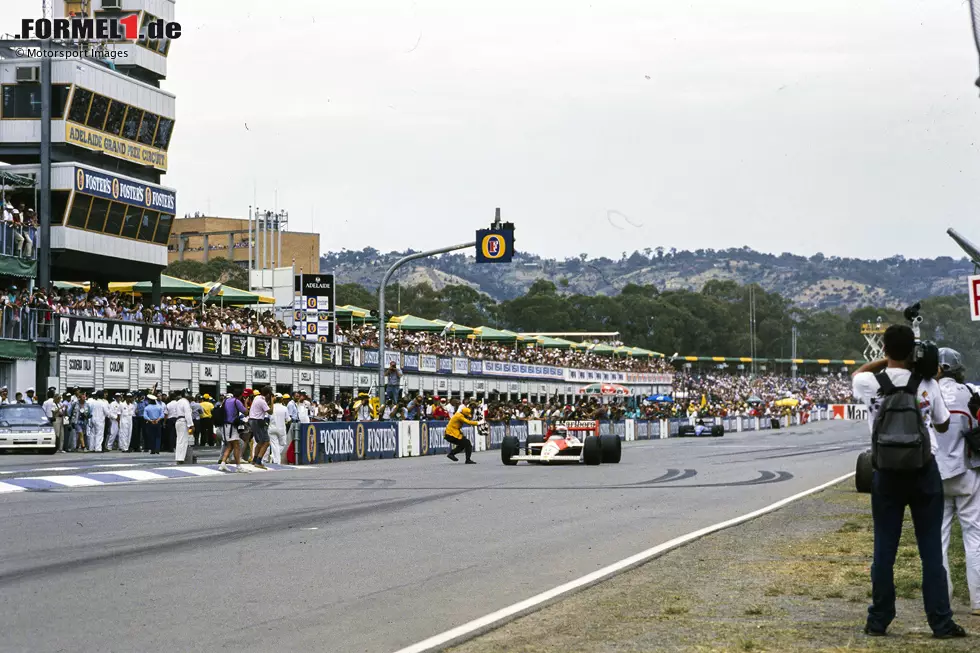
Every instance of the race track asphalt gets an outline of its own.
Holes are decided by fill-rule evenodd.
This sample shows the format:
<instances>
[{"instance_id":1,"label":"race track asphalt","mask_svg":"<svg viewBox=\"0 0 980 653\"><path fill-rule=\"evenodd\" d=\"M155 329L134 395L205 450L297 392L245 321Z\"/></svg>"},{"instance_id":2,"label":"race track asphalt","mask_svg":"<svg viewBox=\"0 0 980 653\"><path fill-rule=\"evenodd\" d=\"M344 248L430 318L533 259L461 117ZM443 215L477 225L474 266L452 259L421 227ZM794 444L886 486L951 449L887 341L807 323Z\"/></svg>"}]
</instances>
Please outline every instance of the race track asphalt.
<instances>
[{"instance_id":1,"label":"race track asphalt","mask_svg":"<svg viewBox=\"0 0 980 653\"><path fill-rule=\"evenodd\" d=\"M287 472L246 474L0 495L0 650L7 652L156 652L269 651L389 652L521 600L680 535L746 513L853 471L856 457L869 440L864 423L826 422L781 431L627 443L619 466L502 467L497 450L475 455L478 465L453 464L442 456L335 464Z\"/></svg>"}]
</instances>

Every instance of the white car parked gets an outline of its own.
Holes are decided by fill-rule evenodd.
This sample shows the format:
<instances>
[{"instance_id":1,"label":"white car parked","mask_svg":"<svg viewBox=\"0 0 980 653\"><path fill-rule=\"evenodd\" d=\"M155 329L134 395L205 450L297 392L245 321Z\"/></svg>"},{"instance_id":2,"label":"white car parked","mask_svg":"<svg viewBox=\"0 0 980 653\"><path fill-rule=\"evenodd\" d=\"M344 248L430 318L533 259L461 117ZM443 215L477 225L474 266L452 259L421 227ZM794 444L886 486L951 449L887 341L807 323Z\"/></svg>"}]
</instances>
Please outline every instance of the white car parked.
<instances>
[{"instance_id":1,"label":"white car parked","mask_svg":"<svg viewBox=\"0 0 980 653\"><path fill-rule=\"evenodd\" d=\"M54 428L45 415L43 409L38 404L10 404L0 406L0 450L20 450L25 449L38 450L42 453L51 454L56 453L56 442Z\"/></svg>"}]
</instances>

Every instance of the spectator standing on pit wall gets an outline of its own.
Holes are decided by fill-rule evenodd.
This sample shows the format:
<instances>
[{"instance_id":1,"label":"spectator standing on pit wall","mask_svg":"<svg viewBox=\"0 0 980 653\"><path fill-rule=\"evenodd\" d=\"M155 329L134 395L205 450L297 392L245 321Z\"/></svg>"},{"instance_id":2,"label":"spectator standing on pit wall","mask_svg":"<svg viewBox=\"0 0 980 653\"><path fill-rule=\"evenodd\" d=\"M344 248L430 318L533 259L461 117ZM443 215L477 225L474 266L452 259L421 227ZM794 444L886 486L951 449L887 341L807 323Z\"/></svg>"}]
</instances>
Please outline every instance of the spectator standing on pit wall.
<instances>
[{"instance_id":1,"label":"spectator standing on pit wall","mask_svg":"<svg viewBox=\"0 0 980 653\"><path fill-rule=\"evenodd\" d=\"M255 444L252 459L254 465L261 469L267 469L262 463L262 458L269 447L269 433L267 420L272 411L270 404L272 400L271 388L267 385L259 395L254 397L249 410L249 425Z\"/></svg>"},{"instance_id":2,"label":"spectator standing on pit wall","mask_svg":"<svg viewBox=\"0 0 980 653\"><path fill-rule=\"evenodd\" d=\"M931 446L932 452L921 469L906 471L875 469L872 488L872 511L874 530L874 557L872 567L872 600L864 632L870 636L884 636L896 613L895 602L894 565L902 531L906 505L910 508L922 565L922 588L926 614L935 638L944 639L966 636L965 630L953 621L942 551L943 494L942 481L935 458L936 444L933 440ZM930 424L939 433L946 433L950 419L937 382L932 379L922 379L909 370L916 344L912 328L905 325L891 325L883 335L885 359L864 364L853 375L853 395L867 405L873 434L879 409L895 391L913 393L921 423Z\"/></svg>"},{"instance_id":3,"label":"spectator standing on pit wall","mask_svg":"<svg viewBox=\"0 0 980 653\"><path fill-rule=\"evenodd\" d=\"M385 402L397 403L400 397L400 383L403 372L398 368L396 361L392 361L385 372Z\"/></svg>"},{"instance_id":4,"label":"spectator standing on pit wall","mask_svg":"<svg viewBox=\"0 0 980 653\"><path fill-rule=\"evenodd\" d=\"M973 615L980 616L980 470L980 456L974 456L964 440L963 433L974 426L978 396L971 410L971 400L975 396L965 384L965 372L960 354L951 348L941 348L939 352L940 372L939 385L946 405L951 415L949 432L946 437L938 438L937 461L942 478L945 504L942 532L943 553L951 601L953 589L948 559L953 517L957 517L960 523L965 551L966 576Z\"/></svg>"}]
</instances>

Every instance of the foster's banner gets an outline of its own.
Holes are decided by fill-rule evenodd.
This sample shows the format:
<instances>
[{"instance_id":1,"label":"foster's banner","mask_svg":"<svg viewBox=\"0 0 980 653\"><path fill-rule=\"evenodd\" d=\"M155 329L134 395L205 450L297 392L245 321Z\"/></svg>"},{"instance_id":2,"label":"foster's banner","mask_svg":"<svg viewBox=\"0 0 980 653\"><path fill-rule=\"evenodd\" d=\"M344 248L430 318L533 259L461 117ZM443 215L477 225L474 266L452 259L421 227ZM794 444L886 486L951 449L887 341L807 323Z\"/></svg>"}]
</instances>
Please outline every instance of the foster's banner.
<instances>
[{"instance_id":1,"label":"foster's banner","mask_svg":"<svg viewBox=\"0 0 980 653\"><path fill-rule=\"evenodd\" d=\"M173 215L176 210L176 193L153 185L128 180L112 175L79 167L75 167L75 190L80 193L130 205L154 210Z\"/></svg>"},{"instance_id":2,"label":"foster's banner","mask_svg":"<svg viewBox=\"0 0 980 653\"><path fill-rule=\"evenodd\" d=\"M299 460L301 464L327 463L378 458L395 458L399 449L398 426L397 422L321 422L300 424L300 445Z\"/></svg>"}]
</instances>

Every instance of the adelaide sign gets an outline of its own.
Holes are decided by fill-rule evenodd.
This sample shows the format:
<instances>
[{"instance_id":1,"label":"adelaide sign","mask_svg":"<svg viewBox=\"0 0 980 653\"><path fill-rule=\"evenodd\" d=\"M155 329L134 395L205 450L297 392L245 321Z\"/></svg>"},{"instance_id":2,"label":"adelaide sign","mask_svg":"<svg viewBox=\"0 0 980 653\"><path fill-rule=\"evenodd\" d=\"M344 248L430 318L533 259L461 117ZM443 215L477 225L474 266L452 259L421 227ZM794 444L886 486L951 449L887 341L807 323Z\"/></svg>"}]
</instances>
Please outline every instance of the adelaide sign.
<instances>
[{"instance_id":1,"label":"adelaide sign","mask_svg":"<svg viewBox=\"0 0 980 653\"><path fill-rule=\"evenodd\" d=\"M194 354L204 353L203 332L135 323L91 320L61 316L59 320L59 343L65 345L87 345L107 347L167 351Z\"/></svg>"}]
</instances>

